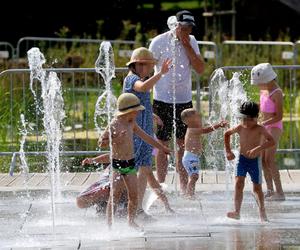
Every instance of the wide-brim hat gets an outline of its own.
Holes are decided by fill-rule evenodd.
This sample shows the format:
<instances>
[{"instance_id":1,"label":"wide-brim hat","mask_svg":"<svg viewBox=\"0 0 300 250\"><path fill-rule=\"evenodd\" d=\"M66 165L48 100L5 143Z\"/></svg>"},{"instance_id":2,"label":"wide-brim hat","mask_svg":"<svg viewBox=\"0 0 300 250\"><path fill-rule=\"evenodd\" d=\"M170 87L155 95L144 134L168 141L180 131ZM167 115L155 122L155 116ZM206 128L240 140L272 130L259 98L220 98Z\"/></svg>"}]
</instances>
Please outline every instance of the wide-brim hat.
<instances>
[{"instance_id":1,"label":"wide-brim hat","mask_svg":"<svg viewBox=\"0 0 300 250\"><path fill-rule=\"evenodd\" d=\"M116 116L120 116L135 111L140 111L145 109L145 107L144 106L140 104L140 99L135 95L131 93L124 93L120 95L117 101L117 111Z\"/></svg>"},{"instance_id":2,"label":"wide-brim hat","mask_svg":"<svg viewBox=\"0 0 300 250\"><path fill-rule=\"evenodd\" d=\"M270 63L261 63L252 68L251 73L251 84L254 85L258 85L263 83L267 83L273 80L277 77L277 75L274 71Z\"/></svg>"},{"instance_id":3,"label":"wide-brim hat","mask_svg":"<svg viewBox=\"0 0 300 250\"><path fill-rule=\"evenodd\" d=\"M183 11L180 11L176 13L176 17L179 24L180 23L182 25L196 26L194 17L191 12L190 12L186 10L181 10Z\"/></svg>"},{"instance_id":4,"label":"wide-brim hat","mask_svg":"<svg viewBox=\"0 0 300 250\"><path fill-rule=\"evenodd\" d=\"M141 47L136 49L132 53L130 61L126 63L126 66L128 66L133 63L139 62L140 63L151 63L156 64L157 62L157 61L154 57L152 52L146 48L145 47Z\"/></svg>"}]
</instances>

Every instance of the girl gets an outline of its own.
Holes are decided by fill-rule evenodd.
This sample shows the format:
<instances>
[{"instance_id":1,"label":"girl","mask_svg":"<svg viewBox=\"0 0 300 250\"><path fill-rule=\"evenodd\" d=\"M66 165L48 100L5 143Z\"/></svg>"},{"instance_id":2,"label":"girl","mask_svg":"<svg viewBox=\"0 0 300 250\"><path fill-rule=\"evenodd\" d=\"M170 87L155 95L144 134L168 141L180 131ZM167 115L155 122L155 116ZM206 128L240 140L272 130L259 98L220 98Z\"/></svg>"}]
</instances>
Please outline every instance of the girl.
<instances>
[{"instance_id":1,"label":"girl","mask_svg":"<svg viewBox=\"0 0 300 250\"><path fill-rule=\"evenodd\" d=\"M277 74L274 71L270 63L262 63L257 65L252 69L251 74L251 84L257 85L260 90L260 109L262 116L262 120L261 124L265 127L272 136L276 143L276 145L272 147L265 150L262 156L264 175L266 182L267 188L267 192L265 196L267 200L285 200L285 196L283 191L281 182L280 178L280 174L275 162L275 157L276 151L280 137L282 133L283 127L282 119L283 113L283 95L282 91L278 85L276 81ZM276 188L276 192L274 192L273 185L273 180Z\"/></svg>"},{"instance_id":2,"label":"girl","mask_svg":"<svg viewBox=\"0 0 300 250\"><path fill-rule=\"evenodd\" d=\"M139 126L147 133L153 137L153 119L155 119L158 123L161 122L159 118L153 114L150 95L150 91L158 80L169 71L171 60L165 60L159 72L149 78L156 62L151 52L147 48L141 47L133 51L130 61L126 64L129 69L128 75L124 78L123 91L135 94L141 101L141 104L146 108L138 114L136 121ZM163 202L167 211L173 211L170 207L167 198L163 192L161 186L155 178L152 171L152 146L142 141L139 137L135 136L134 139L134 145L136 166L138 167L138 208L137 215L143 215L145 219L150 218L144 211L142 208L142 204L147 182L148 181L149 185Z\"/></svg>"}]
</instances>

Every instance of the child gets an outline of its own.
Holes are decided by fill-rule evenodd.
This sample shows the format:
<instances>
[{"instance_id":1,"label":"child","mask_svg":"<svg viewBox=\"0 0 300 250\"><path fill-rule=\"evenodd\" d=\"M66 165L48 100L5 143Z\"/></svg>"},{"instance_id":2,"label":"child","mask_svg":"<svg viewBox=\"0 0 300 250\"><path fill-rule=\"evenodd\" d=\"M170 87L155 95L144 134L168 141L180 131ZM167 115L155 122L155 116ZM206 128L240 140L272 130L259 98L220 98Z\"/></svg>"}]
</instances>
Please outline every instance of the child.
<instances>
[{"instance_id":1,"label":"child","mask_svg":"<svg viewBox=\"0 0 300 250\"><path fill-rule=\"evenodd\" d=\"M153 136L153 118L159 123L160 121L159 117L153 115L150 91L160 78L169 71L171 60L165 60L159 72L151 76L156 61L150 51L147 48L141 47L133 51L130 61L126 64L129 69L128 75L124 78L123 91L134 94L140 99L141 104L146 108L137 114L136 122L148 135ZM148 182L151 187L163 203L167 211L172 212L167 198L158 182L155 178L152 169L152 153L153 149L152 146L143 141L140 137L134 136L134 145L135 161L138 172L138 194L139 198L138 205L138 209L137 213L140 218L151 219L150 215L146 214L142 208L142 204L147 183Z\"/></svg>"},{"instance_id":2,"label":"child","mask_svg":"<svg viewBox=\"0 0 300 250\"><path fill-rule=\"evenodd\" d=\"M202 128L202 124L201 117L198 113L194 108L190 108L182 111L181 116L182 121L187 125L187 131L185 137L185 148L184 155L182 161L184 167L189 177L189 178L185 195L189 198L193 198L195 192L195 188L196 182L199 177L199 171L200 161L199 156L202 151L201 136L203 134L209 133L221 127L225 127L227 124L224 120L219 123L208 127Z\"/></svg>"},{"instance_id":3,"label":"child","mask_svg":"<svg viewBox=\"0 0 300 250\"><path fill-rule=\"evenodd\" d=\"M230 136L236 133L239 135L240 149L239 161L236 168L236 178L234 200L235 210L227 213L227 217L234 219L240 219L240 210L242 202L244 185L246 175L248 171L253 183L253 189L257 202L258 202L260 218L262 222L267 220L264 204L264 198L262 190L260 156L262 151L275 145L275 141L263 126L257 124L257 119L259 112L259 108L257 104L253 102L247 101L242 104L240 108L240 113L243 121L235 127L230 129L225 132L224 139L227 160L232 160L236 157L231 150L230 143Z\"/></svg>"},{"instance_id":4,"label":"child","mask_svg":"<svg viewBox=\"0 0 300 250\"><path fill-rule=\"evenodd\" d=\"M134 153L134 148L133 135L135 134L151 145L158 148L168 154L170 151L167 147L163 146L146 133L137 125L136 120L139 111L144 110L144 107L140 104L140 100L133 94L129 93L124 93L119 96L117 103L117 108L118 110L115 117L108 128L104 132L101 137L100 147L105 147L109 146L109 134L115 136L122 133L122 136L117 136L117 142L112 138L112 152L113 182L113 189L110 195L107 207L107 216L109 228L112 223L112 198L114 202L114 205L117 204L122 193L121 182L121 178L124 182L127 190L128 198L128 222L130 227L138 227L134 220L136 213L138 198L137 180ZM111 133L108 131L110 127Z\"/></svg>"},{"instance_id":5,"label":"child","mask_svg":"<svg viewBox=\"0 0 300 250\"><path fill-rule=\"evenodd\" d=\"M252 69L251 74L251 83L258 86L260 90L260 111L262 115L262 120L261 125L263 125L272 136L276 143L273 147L269 148L263 152L262 160L265 180L266 180L267 192L265 196L267 200L281 201L285 200L285 196L283 191L281 182L280 178L280 174L275 162L275 156L280 136L281 136L283 128L282 118L283 114L283 95L282 91L278 85L276 81L277 74L273 71L272 66L268 63L262 63L257 65ZM276 193L274 193L273 184L273 180L276 188Z\"/></svg>"}]
</instances>

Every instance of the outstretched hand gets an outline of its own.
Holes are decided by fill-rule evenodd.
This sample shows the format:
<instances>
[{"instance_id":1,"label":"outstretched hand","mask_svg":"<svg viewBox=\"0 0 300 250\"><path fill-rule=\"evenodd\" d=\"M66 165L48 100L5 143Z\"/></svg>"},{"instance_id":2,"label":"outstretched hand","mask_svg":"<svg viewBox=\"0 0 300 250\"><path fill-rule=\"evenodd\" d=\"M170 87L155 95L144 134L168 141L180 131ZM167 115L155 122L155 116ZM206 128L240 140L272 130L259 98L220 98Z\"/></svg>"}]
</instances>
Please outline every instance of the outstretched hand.
<instances>
[{"instance_id":1,"label":"outstretched hand","mask_svg":"<svg viewBox=\"0 0 300 250\"><path fill-rule=\"evenodd\" d=\"M161 68L160 73L163 74L167 73L169 71L171 63L172 63L172 59L166 59L163 63Z\"/></svg>"},{"instance_id":2,"label":"outstretched hand","mask_svg":"<svg viewBox=\"0 0 300 250\"><path fill-rule=\"evenodd\" d=\"M226 120L222 120L218 125L219 125L219 127L223 128L228 126L228 122Z\"/></svg>"},{"instance_id":3,"label":"outstretched hand","mask_svg":"<svg viewBox=\"0 0 300 250\"><path fill-rule=\"evenodd\" d=\"M83 166L89 164L93 164L94 162L95 161L91 158L86 158L82 161L81 165Z\"/></svg>"}]
</instances>

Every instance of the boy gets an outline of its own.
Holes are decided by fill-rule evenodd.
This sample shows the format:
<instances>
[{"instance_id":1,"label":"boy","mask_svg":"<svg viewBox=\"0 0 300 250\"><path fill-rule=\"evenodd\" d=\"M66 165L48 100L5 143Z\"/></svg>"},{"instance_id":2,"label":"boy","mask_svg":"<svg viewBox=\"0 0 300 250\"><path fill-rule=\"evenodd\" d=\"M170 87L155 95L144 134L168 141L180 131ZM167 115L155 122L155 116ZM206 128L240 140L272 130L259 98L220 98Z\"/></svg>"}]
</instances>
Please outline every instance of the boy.
<instances>
[{"instance_id":1,"label":"boy","mask_svg":"<svg viewBox=\"0 0 300 250\"><path fill-rule=\"evenodd\" d=\"M273 138L263 126L257 124L257 119L259 112L259 107L255 102L247 101L242 104L239 110L243 121L235 127L227 130L224 135L224 141L227 160L232 160L236 157L231 150L230 143L230 136L238 132L240 143L240 152L239 161L236 168L236 178L234 198L234 202L235 210L227 213L227 217L234 219L240 219L240 209L242 204L244 184L247 171L251 177L251 181L253 182L253 191L258 202L260 218L262 222L267 220L264 204L264 198L262 190L262 178L261 180L262 173L260 156L263 151L264 150L275 145L275 142Z\"/></svg>"},{"instance_id":2,"label":"boy","mask_svg":"<svg viewBox=\"0 0 300 250\"><path fill-rule=\"evenodd\" d=\"M195 188L196 182L199 177L199 171L200 161L199 156L202 152L201 135L204 134L209 133L221 127L225 127L227 124L224 120L219 123L208 127L202 128L202 124L201 117L198 113L194 108L189 108L182 111L181 116L182 121L187 125L187 131L185 137L185 148L184 155L182 161L184 167L189 177L189 178L185 195L189 198L193 198L195 192Z\"/></svg>"},{"instance_id":3,"label":"boy","mask_svg":"<svg viewBox=\"0 0 300 250\"><path fill-rule=\"evenodd\" d=\"M128 93L124 93L119 96L117 103L117 108L118 110L115 117L111 122L110 127L112 138L112 152L113 182L113 189L110 195L107 207L107 216L109 228L112 223L112 199L114 204L118 204L122 191L122 185L121 178L124 182L127 190L128 198L128 222L130 227L138 227L134 220L136 213L138 199L137 178L136 174L137 172L134 159L134 152L133 135L134 133L146 142L168 154L171 152L168 148L159 143L153 138L145 133L136 123L136 116L140 110L144 110L144 106L140 105L140 100L134 94ZM107 128L102 135L100 139L100 147L105 147L109 146L109 129ZM122 134L122 137L117 135Z\"/></svg>"}]
</instances>

